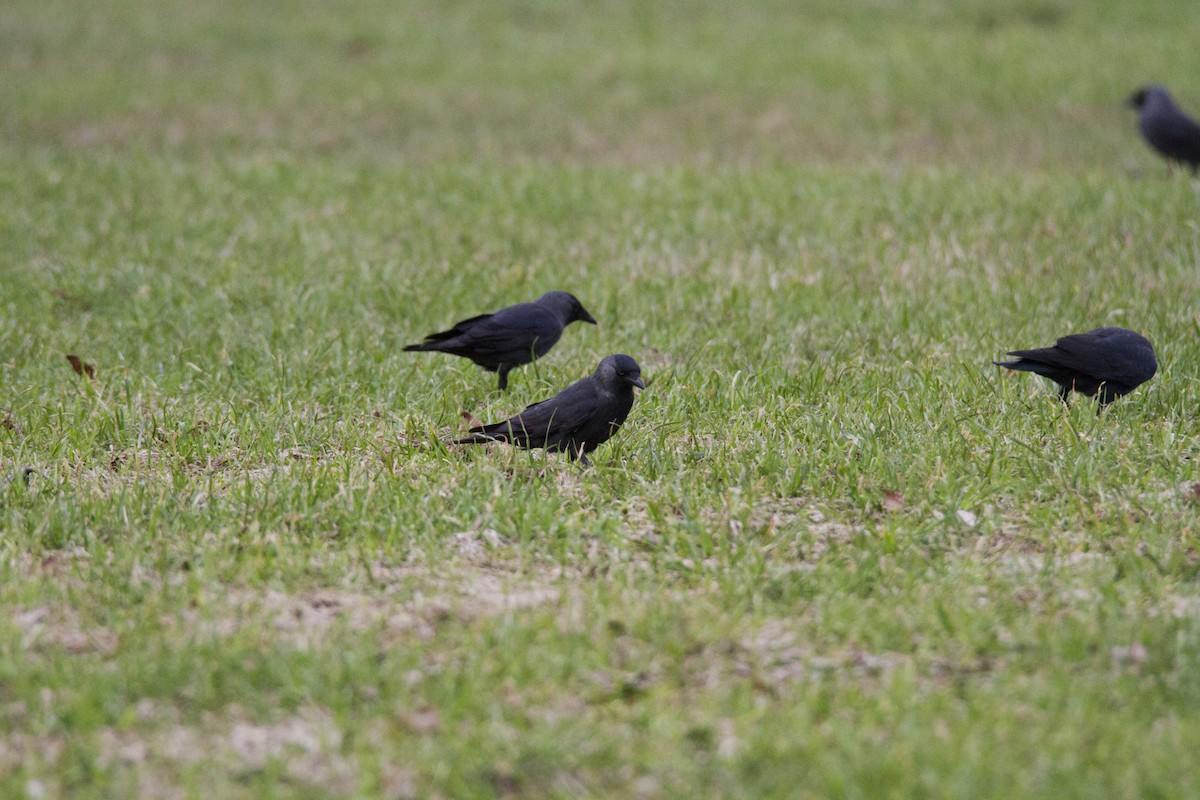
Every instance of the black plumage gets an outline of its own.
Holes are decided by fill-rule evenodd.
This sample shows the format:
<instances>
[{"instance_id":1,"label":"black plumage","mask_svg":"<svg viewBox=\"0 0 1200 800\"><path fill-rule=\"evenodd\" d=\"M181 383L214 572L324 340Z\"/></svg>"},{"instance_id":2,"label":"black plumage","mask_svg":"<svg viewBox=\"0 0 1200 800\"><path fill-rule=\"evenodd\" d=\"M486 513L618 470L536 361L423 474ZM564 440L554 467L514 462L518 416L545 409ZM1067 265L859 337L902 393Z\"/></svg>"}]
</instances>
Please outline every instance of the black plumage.
<instances>
[{"instance_id":1,"label":"black plumage","mask_svg":"<svg viewBox=\"0 0 1200 800\"><path fill-rule=\"evenodd\" d=\"M625 421L634 403L634 387L643 388L639 364L631 357L622 353L604 357L593 374L576 382L555 396L529 406L516 416L501 422L473 427L469 436L454 441L455 444L479 444L491 442L504 442L527 449L544 448L550 451L565 451L570 459L588 464L587 454L612 437Z\"/></svg>"},{"instance_id":2,"label":"black plumage","mask_svg":"<svg viewBox=\"0 0 1200 800\"><path fill-rule=\"evenodd\" d=\"M535 301L509 306L491 314L485 314L460 321L451 329L426 336L422 343L405 346L404 351L436 351L466 357L486 370L499 373L499 390L507 389L509 371L543 356L557 343L565 327L576 321L597 324L595 320L575 296L566 292L552 290Z\"/></svg>"},{"instance_id":3,"label":"black plumage","mask_svg":"<svg viewBox=\"0 0 1200 800\"><path fill-rule=\"evenodd\" d=\"M1186 165L1195 176L1200 166L1200 124L1182 111L1175 103L1168 91L1163 86L1151 85L1140 89L1130 97L1129 104L1138 110L1138 122L1140 131L1151 146L1168 160Z\"/></svg>"},{"instance_id":4,"label":"black plumage","mask_svg":"<svg viewBox=\"0 0 1200 800\"><path fill-rule=\"evenodd\" d=\"M1007 355L1018 357L1016 361L994 363L1012 370L1030 371L1046 377L1058 384L1060 397L1065 404L1071 391L1098 398L1101 407L1128 393L1154 376L1157 370L1156 356L1151 343L1139 333L1120 327L1103 327L1088 332L1061 337L1052 347L1013 351Z\"/></svg>"}]
</instances>

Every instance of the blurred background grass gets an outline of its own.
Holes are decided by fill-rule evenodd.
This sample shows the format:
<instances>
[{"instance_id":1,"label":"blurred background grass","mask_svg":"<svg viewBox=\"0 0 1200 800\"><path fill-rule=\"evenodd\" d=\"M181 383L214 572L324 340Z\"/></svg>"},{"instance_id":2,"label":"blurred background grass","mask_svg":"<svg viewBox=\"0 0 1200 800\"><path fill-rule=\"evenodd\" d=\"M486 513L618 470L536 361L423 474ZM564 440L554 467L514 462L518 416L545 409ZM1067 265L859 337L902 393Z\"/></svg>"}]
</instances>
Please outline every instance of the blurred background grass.
<instances>
[{"instance_id":1,"label":"blurred background grass","mask_svg":"<svg viewBox=\"0 0 1200 800\"><path fill-rule=\"evenodd\" d=\"M0 11L0 101L4 147L8 152L126 150L221 154L286 151L297 156L338 153L369 160L434 161L463 159L752 165L827 162L875 165L956 162L976 168L1134 169L1151 162L1136 141L1132 114L1123 101L1137 85L1154 80L1175 88L1183 104L1200 109L1200 89L1188 85L1200 72L1200 18L1188 2L1009 0L956 2L713 2L540 1L510 2L183 2L11 0Z\"/></svg>"}]
</instances>

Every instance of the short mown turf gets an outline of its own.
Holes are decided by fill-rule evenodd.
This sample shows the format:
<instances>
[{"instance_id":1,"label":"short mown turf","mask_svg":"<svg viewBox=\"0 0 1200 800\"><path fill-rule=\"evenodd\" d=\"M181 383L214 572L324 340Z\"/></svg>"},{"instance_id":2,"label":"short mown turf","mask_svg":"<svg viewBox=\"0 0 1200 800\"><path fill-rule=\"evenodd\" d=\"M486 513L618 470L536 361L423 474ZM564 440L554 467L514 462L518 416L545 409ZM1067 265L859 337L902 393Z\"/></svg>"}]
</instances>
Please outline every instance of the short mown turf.
<instances>
[{"instance_id":1,"label":"short mown turf","mask_svg":"<svg viewBox=\"0 0 1200 800\"><path fill-rule=\"evenodd\" d=\"M1186 4L900 4L545 3L21 3L0 12L0 49L10 77L0 88L0 558L0 795L7 797L432 797L1193 798L1200 736L1200 382L1200 188L1160 163L1138 139L1123 97L1145 79L1171 83L1182 103L1200 111L1198 25ZM497 420L568 385L614 351L634 355L648 384L621 433L593 453L594 467L505 447L447 448L468 414ZM509 393L464 359L400 351L427 332L551 289L573 291L601 324L572 327L547 358L511 373ZM1159 375L1099 415L1084 397L1064 408L1048 382L991 366L1003 353L1103 325L1133 327L1157 346Z\"/></svg>"}]
</instances>

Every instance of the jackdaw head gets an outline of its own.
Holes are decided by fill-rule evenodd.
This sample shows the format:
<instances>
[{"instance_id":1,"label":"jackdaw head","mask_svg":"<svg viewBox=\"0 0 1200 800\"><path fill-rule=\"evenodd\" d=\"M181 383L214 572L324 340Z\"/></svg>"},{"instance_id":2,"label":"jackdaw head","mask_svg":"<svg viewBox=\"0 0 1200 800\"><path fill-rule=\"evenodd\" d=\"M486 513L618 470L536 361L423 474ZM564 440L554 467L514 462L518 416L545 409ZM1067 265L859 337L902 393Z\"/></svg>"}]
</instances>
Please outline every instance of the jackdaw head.
<instances>
[{"instance_id":1,"label":"jackdaw head","mask_svg":"<svg viewBox=\"0 0 1200 800\"><path fill-rule=\"evenodd\" d=\"M1149 104L1153 106L1158 105L1172 106L1173 102L1170 95L1164 87L1157 85L1148 85L1138 89L1128 98L1128 105L1141 111Z\"/></svg>"},{"instance_id":2,"label":"jackdaw head","mask_svg":"<svg viewBox=\"0 0 1200 800\"><path fill-rule=\"evenodd\" d=\"M627 386L633 386L639 388L646 389L642 380L640 367L632 357L624 354L614 354L606 357L601 361L595 373L595 377L606 387L615 390L622 390Z\"/></svg>"},{"instance_id":3,"label":"jackdaw head","mask_svg":"<svg viewBox=\"0 0 1200 800\"><path fill-rule=\"evenodd\" d=\"M575 321L580 321L596 325L597 322L574 295L561 291L552 291L546 293L535 302L553 309L565 326Z\"/></svg>"}]
</instances>

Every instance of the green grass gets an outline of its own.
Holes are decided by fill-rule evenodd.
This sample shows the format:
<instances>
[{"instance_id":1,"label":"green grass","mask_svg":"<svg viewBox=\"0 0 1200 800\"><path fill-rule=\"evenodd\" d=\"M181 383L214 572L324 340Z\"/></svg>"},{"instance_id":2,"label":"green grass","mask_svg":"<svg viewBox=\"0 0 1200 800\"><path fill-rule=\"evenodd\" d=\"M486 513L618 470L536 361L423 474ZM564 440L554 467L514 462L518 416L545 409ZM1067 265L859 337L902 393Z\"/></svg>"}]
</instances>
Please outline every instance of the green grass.
<instances>
[{"instance_id":1,"label":"green grass","mask_svg":"<svg viewBox=\"0 0 1200 800\"><path fill-rule=\"evenodd\" d=\"M0 727L0 797L497 797L1190 798L1197 794L1200 709L1200 382L1200 188L1163 167L1138 140L1123 99L1141 81L1161 80L1200 113L1198 23L1187 4L962 3L675 4L593 3L20 3L0 10L0 191ZM619 435L596 451L590 470L541 453L442 444L465 427L460 412L495 420L580 378L612 351L637 357L649 384ZM533 297L552 287L576 292L601 326L572 326L548 358L513 373L507 396L494 393L495 378L460 359L399 348L462 317ZM1082 398L1064 410L1048 383L991 366L1006 351L1107 323L1137 328L1156 344L1160 374L1101 415ZM92 381L72 372L68 352L96 366Z\"/></svg>"}]
</instances>

